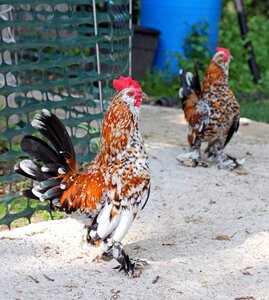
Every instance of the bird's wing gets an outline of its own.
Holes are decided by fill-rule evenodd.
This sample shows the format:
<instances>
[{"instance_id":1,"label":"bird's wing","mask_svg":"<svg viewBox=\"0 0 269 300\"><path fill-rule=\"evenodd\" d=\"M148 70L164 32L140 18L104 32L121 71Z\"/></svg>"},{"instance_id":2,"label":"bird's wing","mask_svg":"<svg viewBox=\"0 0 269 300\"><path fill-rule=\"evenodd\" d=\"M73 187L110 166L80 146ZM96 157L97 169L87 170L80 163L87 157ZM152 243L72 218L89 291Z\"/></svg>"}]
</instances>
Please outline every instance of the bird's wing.
<instances>
[{"instance_id":1,"label":"bird's wing","mask_svg":"<svg viewBox=\"0 0 269 300\"><path fill-rule=\"evenodd\" d=\"M224 147L229 143L235 132L237 132L239 128L240 120L240 116L239 116L235 118L234 121L231 126L228 132L228 134L224 144Z\"/></svg>"}]
</instances>

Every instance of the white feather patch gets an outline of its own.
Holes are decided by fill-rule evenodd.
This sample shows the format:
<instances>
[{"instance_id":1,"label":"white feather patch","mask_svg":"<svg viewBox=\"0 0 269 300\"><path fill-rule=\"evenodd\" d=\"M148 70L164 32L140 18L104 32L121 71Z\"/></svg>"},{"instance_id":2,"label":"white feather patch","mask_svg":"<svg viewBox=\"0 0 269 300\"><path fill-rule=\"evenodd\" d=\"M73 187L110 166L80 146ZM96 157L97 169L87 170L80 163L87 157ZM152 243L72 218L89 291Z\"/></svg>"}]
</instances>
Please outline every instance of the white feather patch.
<instances>
[{"instance_id":1,"label":"white feather patch","mask_svg":"<svg viewBox=\"0 0 269 300\"><path fill-rule=\"evenodd\" d=\"M42 109L43 114L46 116L50 117L51 115L50 111L49 111L46 109Z\"/></svg>"},{"instance_id":2,"label":"white feather patch","mask_svg":"<svg viewBox=\"0 0 269 300\"><path fill-rule=\"evenodd\" d=\"M35 129L40 129L44 128L44 123L41 121L37 120L33 120L31 123L32 127L37 128Z\"/></svg>"},{"instance_id":3,"label":"white feather patch","mask_svg":"<svg viewBox=\"0 0 269 300\"><path fill-rule=\"evenodd\" d=\"M36 115L35 113L35 119L40 119L41 117L41 115L37 113Z\"/></svg>"},{"instance_id":4,"label":"white feather patch","mask_svg":"<svg viewBox=\"0 0 269 300\"><path fill-rule=\"evenodd\" d=\"M183 98L183 88L180 88L179 93L179 97L182 98Z\"/></svg>"},{"instance_id":5,"label":"white feather patch","mask_svg":"<svg viewBox=\"0 0 269 300\"><path fill-rule=\"evenodd\" d=\"M50 170L48 167L44 166L42 166L41 169L42 172L49 172Z\"/></svg>"},{"instance_id":6,"label":"white feather patch","mask_svg":"<svg viewBox=\"0 0 269 300\"><path fill-rule=\"evenodd\" d=\"M36 165L30 160L24 160L20 162L20 168L26 173L32 176L35 176L35 172L31 169L36 167Z\"/></svg>"},{"instance_id":7,"label":"white feather patch","mask_svg":"<svg viewBox=\"0 0 269 300\"><path fill-rule=\"evenodd\" d=\"M112 209L112 204L109 204L107 202L100 212L97 219L97 222L100 224L104 223L109 217Z\"/></svg>"},{"instance_id":8,"label":"white feather patch","mask_svg":"<svg viewBox=\"0 0 269 300\"><path fill-rule=\"evenodd\" d=\"M62 175L66 174L66 172L64 168L58 168L58 174Z\"/></svg>"},{"instance_id":9,"label":"white feather patch","mask_svg":"<svg viewBox=\"0 0 269 300\"><path fill-rule=\"evenodd\" d=\"M199 128L199 132L201 132L203 130L204 124L205 123L202 123Z\"/></svg>"},{"instance_id":10,"label":"white feather patch","mask_svg":"<svg viewBox=\"0 0 269 300\"><path fill-rule=\"evenodd\" d=\"M187 72L186 75L186 80L189 87L191 84L192 78L193 80L193 74L191 72Z\"/></svg>"},{"instance_id":11,"label":"white feather patch","mask_svg":"<svg viewBox=\"0 0 269 300\"><path fill-rule=\"evenodd\" d=\"M187 152L189 153L182 153L177 155L176 158L177 160L181 162L185 160L187 160L192 158L192 152Z\"/></svg>"},{"instance_id":12,"label":"white feather patch","mask_svg":"<svg viewBox=\"0 0 269 300\"><path fill-rule=\"evenodd\" d=\"M127 209L121 212L121 218L119 223L113 235L113 240L116 242L122 242L120 241L124 238L128 231L134 219L134 215L133 212L132 212Z\"/></svg>"},{"instance_id":13,"label":"white feather patch","mask_svg":"<svg viewBox=\"0 0 269 300\"><path fill-rule=\"evenodd\" d=\"M36 188L32 188L32 192L35 196L39 198L41 202L42 201L43 203L44 199L40 198L42 197L42 193L39 192Z\"/></svg>"},{"instance_id":14,"label":"white feather patch","mask_svg":"<svg viewBox=\"0 0 269 300\"><path fill-rule=\"evenodd\" d=\"M106 205L101 211L97 219L98 225L97 230L97 234L102 238L108 237L115 229L118 225L121 218L121 214L120 213L112 218L113 219L110 218L112 207L111 203L110 205Z\"/></svg>"},{"instance_id":15,"label":"white feather patch","mask_svg":"<svg viewBox=\"0 0 269 300\"><path fill-rule=\"evenodd\" d=\"M61 189L64 190L67 188L67 184L65 183L61 183L60 186Z\"/></svg>"}]
</instances>

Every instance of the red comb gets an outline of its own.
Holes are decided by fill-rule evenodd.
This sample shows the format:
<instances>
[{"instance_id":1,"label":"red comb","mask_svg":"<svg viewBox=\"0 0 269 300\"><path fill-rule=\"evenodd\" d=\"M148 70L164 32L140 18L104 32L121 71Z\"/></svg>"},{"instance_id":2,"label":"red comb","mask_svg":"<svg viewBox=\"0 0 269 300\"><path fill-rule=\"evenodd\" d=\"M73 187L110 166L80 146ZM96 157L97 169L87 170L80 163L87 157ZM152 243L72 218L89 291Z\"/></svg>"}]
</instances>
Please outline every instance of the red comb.
<instances>
[{"instance_id":1,"label":"red comb","mask_svg":"<svg viewBox=\"0 0 269 300\"><path fill-rule=\"evenodd\" d=\"M134 88L142 91L142 90L138 82L134 80L130 77L124 77L122 76L118 79L113 80L113 85L116 90L122 90L126 88Z\"/></svg>"},{"instance_id":2,"label":"red comb","mask_svg":"<svg viewBox=\"0 0 269 300\"><path fill-rule=\"evenodd\" d=\"M230 56L230 51L224 48L218 47L216 48L216 52L221 52L219 51L224 52L225 56L228 57Z\"/></svg>"}]
</instances>

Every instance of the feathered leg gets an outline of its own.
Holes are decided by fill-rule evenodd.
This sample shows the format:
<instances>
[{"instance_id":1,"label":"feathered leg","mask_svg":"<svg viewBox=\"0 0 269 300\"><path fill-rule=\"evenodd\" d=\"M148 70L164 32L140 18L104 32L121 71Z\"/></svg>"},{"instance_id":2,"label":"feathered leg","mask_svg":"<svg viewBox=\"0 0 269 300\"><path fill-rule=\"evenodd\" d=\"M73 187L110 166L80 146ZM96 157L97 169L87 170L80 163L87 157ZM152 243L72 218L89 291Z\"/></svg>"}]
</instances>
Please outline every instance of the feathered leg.
<instances>
[{"instance_id":1,"label":"feathered leg","mask_svg":"<svg viewBox=\"0 0 269 300\"><path fill-rule=\"evenodd\" d=\"M115 226L113 226L111 221L111 219L109 223L113 230L107 237L103 236L104 231L107 227L108 223L101 221L104 219L97 217L90 226L86 225L85 228L85 238L87 242L91 244L95 244L96 248L96 259L104 259L112 254L113 258L120 264L115 269L123 270L128 277L138 277L141 273L146 262L140 260L136 260L130 259L128 255L122 246L121 241L127 233L135 217L133 212L126 208L123 212L119 222L115 221Z\"/></svg>"},{"instance_id":2,"label":"feathered leg","mask_svg":"<svg viewBox=\"0 0 269 300\"><path fill-rule=\"evenodd\" d=\"M185 166L192 167L200 166L207 167L208 167L208 164L202 160L201 153L201 140L197 138L196 138L194 143L191 145L190 150L188 153L180 154L176 155L178 156L176 157L179 162Z\"/></svg>"},{"instance_id":3,"label":"feathered leg","mask_svg":"<svg viewBox=\"0 0 269 300\"><path fill-rule=\"evenodd\" d=\"M244 160L239 160L229 155L226 155L223 150L223 145L220 140L214 140L216 141L210 143L205 151L208 152L208 156L210 159L217 158L218 162L218 168L221 169L228 169L232 170L244 164Z\"/></svg>"}]
</instances>

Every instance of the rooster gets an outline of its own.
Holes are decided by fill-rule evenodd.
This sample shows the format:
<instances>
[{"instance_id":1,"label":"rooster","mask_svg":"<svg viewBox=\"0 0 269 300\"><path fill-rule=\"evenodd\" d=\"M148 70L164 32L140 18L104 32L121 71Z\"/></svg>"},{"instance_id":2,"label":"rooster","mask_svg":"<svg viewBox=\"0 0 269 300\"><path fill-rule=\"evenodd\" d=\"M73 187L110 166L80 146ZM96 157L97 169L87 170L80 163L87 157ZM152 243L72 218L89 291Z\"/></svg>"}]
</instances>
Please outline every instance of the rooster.
<instances>
[{"instance_id":1,"label":"rooster","mask_svg":"<svg viewBox=\"0 0 269 300\"><path fill-rule=\"evenodd\" d=\"M52 113L44 109L41 114L37 114L31 125L40 132L50 143L31 135L24 136L21 142L21 148L33 158L23 160L14 166L14 171L26 177L33 179L35 183L32 187L21 192L23 196L44 201L49 201L52 210L63 211L82 222L85 230L84 237L87 242L96 246L100 256L111 254L119 263L117 268L132 276L136 267L135 262L130 260L121 243L137 215L144 207L148 201L150 190L150 175L148 158L139 128L139 112L144 94L139 84L130 77L121 77L113 82L114 87L118 92L104 116L98 152L95 158L89 164L83 172L78 171L75 152L70 138L66 129L59 119Z\"/></svg>"},{"instance_id":2,"label":"rooster","mask_svg":"<svg viewBox=\"0 0 269 300\"><path fill-rule=\"evenodd\" d=\"M239 129L240 112L240 108L231 89L228 87L228 76L229 64L232 57L229 51L224 48L217 48L215 53L205 73L202 89L200 83L197 67L195 63L195 75L189 72L180 71L180 75L182 86L179 91L179 95L182 101L185 118L189 126L188 141L190 148L190 152L186 154L180 154L176 157L180 162L185 164L190 162L192 166L202 166L206 167L209 165L201 159L201 146L202 142L209 142L205 151L210 159L216 158L218 162L218 167L222 169L224 168L233 169L244 162L223 153L223 150L230 141L234 134Z\"/></svg>"}]
</instances>

